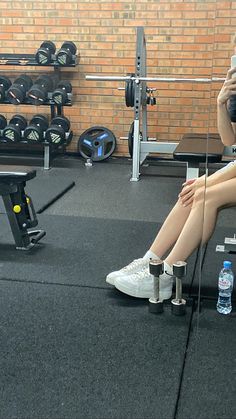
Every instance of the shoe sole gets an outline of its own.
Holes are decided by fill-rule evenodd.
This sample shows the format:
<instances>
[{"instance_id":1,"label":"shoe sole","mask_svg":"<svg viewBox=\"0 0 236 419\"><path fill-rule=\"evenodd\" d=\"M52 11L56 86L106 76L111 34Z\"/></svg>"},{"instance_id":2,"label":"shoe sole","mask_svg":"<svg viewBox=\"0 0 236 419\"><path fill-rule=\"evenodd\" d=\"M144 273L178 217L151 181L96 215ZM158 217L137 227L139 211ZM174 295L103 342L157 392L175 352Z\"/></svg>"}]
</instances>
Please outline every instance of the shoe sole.
<instances>
[{"instance_id":1,"label":"shoe sole","mask_svg":"<svg viewBox=\"0 0 236 419\"><path fill-rule=\"evenodd\" d=\"M150 293L146 291L147 292L143 292L139 291L135 292L124 286L116 283L114 282L115 287L120 291L132 297L139 298L143 298L148 299L154 296L153 295L152 293L150 296ZM159 298L162 300L167 300L171 298L172 294L172 289L166 289L165 291L161 291L160 294Z\"/></svg>"}]
</instances>

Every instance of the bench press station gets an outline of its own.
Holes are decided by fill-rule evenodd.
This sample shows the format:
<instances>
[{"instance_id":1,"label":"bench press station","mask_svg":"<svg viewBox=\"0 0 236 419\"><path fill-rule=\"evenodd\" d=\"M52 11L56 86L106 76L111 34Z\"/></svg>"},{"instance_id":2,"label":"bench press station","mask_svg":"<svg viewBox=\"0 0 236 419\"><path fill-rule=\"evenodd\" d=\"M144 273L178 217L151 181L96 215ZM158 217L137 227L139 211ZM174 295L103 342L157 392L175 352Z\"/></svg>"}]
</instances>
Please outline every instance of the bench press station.
<instances>
[{"instance_id":1,"label":"bench press station","mask_svg":"<svg viewBox=\"0 0 236 419\"><path fill-rule=\"evenodd\" d=\"M36 175L36 170L26 167L4 166L0 165L0 194L2 197L11 229L16 245L16 249L21 250L29 250L47 233L43 230L34 230L29 231L28 229L34 227L38 224L37 218L31 198L25 194L25 189L26 181L33 179Z\"/></svg>"},{"instance_id":2,"label":"bench press station","mask_svg":"<svg viewBox=\"0 0 236 419\"><path fill-rule=\"evenodd\" d=\"M147 92L155 90L147 87L147 82L176 82L211 83L215 81L224 81L226 78L179 78L157 77L146 77L146 41L143 27L137 27L136 40L136 48L135 71L132 75L124 76L107 76L87 75L85 79L90 80L123 81L127 84L125 88L119 88L125 90L126 105L134 108L134 119L132 133L132 174L131 181L138 181L140 174L140 167L150 153L167 153L173 155L174 160L182 161L186 163L187 171L186 178L197 177L199 170L199 163L206 162L207 147L209 147L209 162L213 163L221 161L222 155L233 155L232 149L225 148L220 142L218 134L206 134L198 135L190 134L188 139L184 135L180 142L161 142L154 139L148 138L147 127ZM210 137L209 146L207 141L206 141Z\"/></svg>"}]
</instances>

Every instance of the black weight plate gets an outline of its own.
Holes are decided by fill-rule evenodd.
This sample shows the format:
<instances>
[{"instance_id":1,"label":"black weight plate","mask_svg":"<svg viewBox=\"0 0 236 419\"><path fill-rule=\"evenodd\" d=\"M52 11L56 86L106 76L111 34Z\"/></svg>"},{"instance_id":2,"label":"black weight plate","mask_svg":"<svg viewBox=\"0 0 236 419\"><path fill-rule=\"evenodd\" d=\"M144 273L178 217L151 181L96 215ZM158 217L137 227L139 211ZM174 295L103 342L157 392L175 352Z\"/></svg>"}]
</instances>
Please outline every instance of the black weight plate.
<instances>
[{"instance_id":1,"label":"black weight plate","mask_svg":"<svg viewBox=\"0 0 236 419\"><path fill-rule=\"evenodd\" d=\"M10 79L8 77L4 76L0 76L0 86L3 86L4 89L7 90L9 89L12 83Z\"/></svg>"},{"instance_id":2,"label":"black weight plate","mask_svg":"<svg viewBox=\"0 0 236 419\"><path fill-rule=\"evenodd\" d=\"M132 80L128 80L126 81L125 90L125 102L127 107L133 107L134 105L134 81ZM132 74L131 76L133 76Z\"/></svg>"},{"instance_id":3,"label":"black weight plate","mask_svg":"<svg viewBox=\"0 0 236 419\"><path fill-rule=\"evenodd\" d=\"M62 144L65 140L65 133L64 129L60 126L56 125L50 125L45 134L45 140L51 144L58 146Z\"/></svg>"},{"instance_id":4,"label":"black weight plate","mask_svg":"<svg viewBox=\"0 0 236 419\"><path fill-rule=\"evenodd\" d=\"M49 41L44 41L40 46L40 48L44 48L49 50L51 54L54 54L56 50L56 46L52 41L48 40Z\"/></svg>"},{"instance_id":5,"label":"black weight plate","mask_svg":"<svg viewBox=\"0 0 236 419\"><path fill-rule=\"evenodd\" d=\"M35 56L35 60L36 60L38 64L42 65L46 65L50 63L51 61L51 54L48 50L43 48L39 48L36 53Z\"/></svg>"},{"instance_id":6,"label":"black weight plate","mask_svg":"<svg viewBox=\"0 0 236 419\"><path fill-rule=\"evenodd\" d=\"M130 127L130 129L128 135L128 147L130 156L133 157L133 150L134 134L134 121L133 121ZM141 142L143 138L142 133L140 130L139 135L139 139Z\"/></svg>"},{"instance_id":7,"label":"black weight plate","mask_svg":"<svg viewBox=\"0 0 236 419\"><path fill-rule=\"evenodd\" d=\"M22 86L25 91L25 92L29 90L29 88L33 85L32 80L28 75L24 74L20 76L14 81L14 84Z\"/></svg>"},{"instance_id":8,"label":"black weight plate","mask_svg":"<svg viewBox=\"0 0 236 419\"><path fill-rule=\"evenodd\" d=\"M24 101L25 97L25 93L19 85L15 85L13 84L9 89L7 92L6 96L10 103L15 104L13 105L18 105Z\"/></svg>"},{"instance_id":9,"label":"black weight plate","mask_svg":"<svg viewBox=\"0 0 236 419\"><path fill-rule=\"evenodd\" d=\"M52 100L58 105L62 105L66 103L68 97L66 91L62 89L58 88L57 89L56 88L52 94Z\"/></svg>"},{"instance_id":10,"label":"black weight plate","mask_svg":"<svg viewBox=\"0 0 236 419\"><path fill-rule=\"evenodd\" d=\"M37 85L34 85L29 91L27 95L28 98L31 104L38 106L46 102L48 97L47 92L46 90Z\"/></svg>"},{"instance_id":11,"label":"black weight plate","mask_svg":"<svg viewBox=\"0 0 236 419\"><path fill-rule=\"evenodd\" d=\"M75 56L77 49L77 48L74 42L70 41L67 41L63 42L63 43L61 47L61 49L69 50L73 56L74 54Z\"/></svg>"},{"instance_id":12,"label":"black weight plate","mask_svg":"<svg viewBox=\"0 0 236 419\"><path fill-rule=\"evenodd\" d=\"M70 82L71 81L64 80L66 81L61 81L57 84L57 88L66 89L64 90L68 93L71 93L72 91L72 86Z\"/></svg>"},{"instance_id":13,"label":"black weight plate","mask_svg":"<svg viewBox=\"0 0 236 419\"><path fill-rule=\"evenodd\" d=\"M37 114L33 116L30 122L30 124L35 125L41 128L42 131L46 131L46 128L47 130L49 124L48 123L48 119L45 115L39 114Z\"/></svg>"},{"instance_id":14,"label":"black weight plate","mask_svg":"<svg viewBox=\"0 0 236 419\"><path fill-rule=\"evenodd\" d=\"M79 138L78 143L78 151L85 159L89 158L93 161L102 161L106 159L111 156L115 149L116 145L116 138L112 132L107 128L100 126L95 126L90 128L83 132Z\"/></svg>"},{"instance_id":15,"label":"black weight plate","mask_svg":"<svg viewBox=\"0 0 236 419\"><path fill-rule=\"evenodd\" d=\"M27 121L22 115L18 114L14 115L11 119L10 118L9 125L14 125L19 127L21 131L25 129L27 125Z\"/></svg>"},{"instance_id":16,"label":"black weight plate","mask_svg":"<svg viewBox=\"0 0 236 419\"><path fill-rule=\"evenodd\" d=\"M41 128L41 127L34 125L29 125L24 131L24 137L27 141L32 142L41 142L43 139L43 132Z\"/></svg>"},{"instance_id":17,"label":"black weight plate","mask_svg":"<svg viewBox=\"0 0 236 419\"><path fill-rule=\"evenodd\" d=\"M69 119L64 116L57 116L51 120L51 125L55 125L63 128L64 132L65 132L69 131L70 127L70 123Z\"/></svg>"},{"instance_id":18,"label":"black weight plate","mask_svg":"<svg viewBox=\"0 0 236 419\"><path fill-rule=\"evenodd\" d=\"M16 142L20 141L21 137L21 131L19 127L19 126L8 125L3 131L3 137L6 139L11 141L12 142Z\"/></svg>"},{"instance_id":19,"label":"black weight plate","mask_svg":"<svg viewBox=\"0 0 236 419\"><path fill-rule=\"evenodd\" d=\"M61 66L65 66L70 64L72 60L72 54L69 50L65 50L63 49L58 52L56 57L57 61Z\"/></svg>"},{"instance_id":20,"label":"black weight plate","mask_svg":"<svg viewBox=\"0 0 236 419\"><path fill-rule=\"evenodd\" d=\"M36 80L34 84L40 86L42 88L47 90L48 91L52 91L53 89L53 85L54 85L52 77L48 75L40 75Z\"/></svg>"},{"instance_id":21,"label":"black weight plate","mask_svg":"<svg viewBox=\"0 0 236 419\"><path fill-rule=\"evenodd\" d=\"M6 95L6 92L3 86L0 85L0 103L3 103L5 99Z\"/></svg>"},{"instance_id":22,"label":"black weight plate","mask_svg":"<svg viewBox=\"0 0 236 419\"><path fill-rule=\"evenodd\" d=\"M5 128L7 125L7 119L4 117L6 116L0 115L0 128L1 130Z\"/></svg>"}]
</instances>

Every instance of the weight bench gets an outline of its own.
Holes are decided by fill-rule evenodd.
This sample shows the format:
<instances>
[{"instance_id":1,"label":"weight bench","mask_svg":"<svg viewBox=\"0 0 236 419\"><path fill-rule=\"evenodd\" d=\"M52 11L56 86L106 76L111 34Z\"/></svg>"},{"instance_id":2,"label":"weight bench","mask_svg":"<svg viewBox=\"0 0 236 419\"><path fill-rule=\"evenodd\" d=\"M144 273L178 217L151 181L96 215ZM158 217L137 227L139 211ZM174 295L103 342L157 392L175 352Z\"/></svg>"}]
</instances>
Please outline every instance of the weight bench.
<instances>
[{"instance_id":1,"label":"weight bench","mask_svg":"<svg viewBox=\"0 0 236 419\"><path fill-rule=\"evenodd\" d=\"M224 146L220 138L219 134L185 134L174 151L173 153L173 157L175 160L184 161L187 163L187 169L186 180L193 178L199 177L199 167L200 163L216 163L221 162L224 150Z\"/></svg>"},{"instance_id":2,"label":"weight bench","mask_svg":"<svg viewBox=\"0 0 236 419\"><path fill-rule=\"evenodd\" d=\"M4 166L0 165L0 195L2 196L8 218L17 249L22 250L30 250L41 238L45 236L46 232L42 230L27 231L29 228L34 227L38 224L38 222L31 198L27 196L24 189L27 181L34 178L36 175L36 171L31 168L8 166Z\"/></svg>"}]
</instances>

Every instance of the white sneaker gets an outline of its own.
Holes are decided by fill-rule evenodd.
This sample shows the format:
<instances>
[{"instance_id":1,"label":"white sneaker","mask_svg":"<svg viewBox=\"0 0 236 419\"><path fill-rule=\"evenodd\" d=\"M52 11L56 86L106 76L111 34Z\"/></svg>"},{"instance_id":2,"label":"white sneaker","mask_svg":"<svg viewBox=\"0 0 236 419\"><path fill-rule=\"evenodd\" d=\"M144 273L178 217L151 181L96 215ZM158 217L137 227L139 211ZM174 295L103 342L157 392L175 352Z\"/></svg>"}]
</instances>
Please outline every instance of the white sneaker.
<instances>
[{"instance_id":1,"label":"white sneaker","mask_svg":"<svg viewBox=\"0 0 236 419\"><path fill-rule=\"evenodd\" d=\"M109 274L108 274L106 278L106 282L112 285L114 285L114 280L119 277L126 276L135 273L135 272L140 270L145 267L149 266L149 260L141 258L137 259L136 259L129 264L123 268L117 271L112 272Z\"/></svg>"},{"instance_id":2,"label":"white sneaker","mask_svg":"<svg viewBox=\"0 0 236 419\"><path fill-rule=\"evenodd\" d=\"M126 294L138 298L149 298L153 297L154 291L153 276L149 272L149 266L146 266L138 272L127 276L123 275L115 278L114 284L117 289ZM171 298L172 294L173 277L165 273L160 276L160 292L159 299L164 300Z\"/></svg>"}]
</instances>

